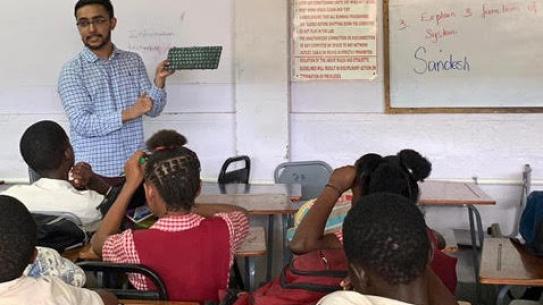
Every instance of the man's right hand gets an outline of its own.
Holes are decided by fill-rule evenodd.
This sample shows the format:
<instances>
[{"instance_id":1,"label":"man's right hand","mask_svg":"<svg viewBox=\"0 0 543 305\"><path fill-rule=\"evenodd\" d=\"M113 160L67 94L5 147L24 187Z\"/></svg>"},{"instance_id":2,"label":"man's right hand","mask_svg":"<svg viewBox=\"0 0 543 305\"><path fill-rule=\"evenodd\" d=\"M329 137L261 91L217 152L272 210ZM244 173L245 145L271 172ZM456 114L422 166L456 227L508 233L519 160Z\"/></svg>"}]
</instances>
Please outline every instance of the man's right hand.
<instances>
[{"instance_id":1,"label":"man's right hand","mask_svg":"<svg viewBox=\"0 0 543 305\"><path fill-rule=\"evenodd\" d=\"M137 99L136 103L126 109L122 113L122 119L123 123L140 117L151 110L153 105L153 101L147 94L143 94Z\"/></svg>"}]
</instances>

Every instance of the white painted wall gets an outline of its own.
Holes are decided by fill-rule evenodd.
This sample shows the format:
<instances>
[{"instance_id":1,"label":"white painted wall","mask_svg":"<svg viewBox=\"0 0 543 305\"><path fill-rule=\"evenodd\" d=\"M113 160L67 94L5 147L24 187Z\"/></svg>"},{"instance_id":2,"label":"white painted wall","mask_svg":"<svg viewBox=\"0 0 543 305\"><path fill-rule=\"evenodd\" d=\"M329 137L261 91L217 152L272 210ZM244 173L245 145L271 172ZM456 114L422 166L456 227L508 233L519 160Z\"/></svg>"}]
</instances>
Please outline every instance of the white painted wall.
<instances>
[{"instance_id":1,"label":"white painted wall","mask_svg":"<svg viewBox=\"0 0 543 305\"><path fill-rule=\"evenodd\" d=\"M197 151L202 161L204 177L216 178L222 162L228 157L237 154L249 154L253 161L252 181L272 181L274 167L284 159L299 160L321 159L335 166L352 162L362 154L369 152L391 154L407 147L414 148L429 158L433 164L432 178L449 178L470 179L473 175L483 179L520 179L523 163L532 164L534 179L543 177L543 114L452 114L384 115L382 32L379 28L379 77L373 81L336 81L289 83L287 0L231 1L235 8L232 23L234 55L234 84L202 85L195 84L170 86L170 103L185 104L184 112L167 113L156 119L147 119L145 126L147 136L162 128L174 128L185 134L189 140L189 146ZM40 119L54 119L67 126L63 113L28 115L0 114L0 134L5 148L0 151L0 178L26 178L26 167L18 153L18 141L25 127ZM520 187L499 185L482 186L497 202L497 206L480 208L486 225L499 221L506 233L511 230L515 208L520 198ZM430 226L438 228L467 227L466 211L456 208L428 208L427 215Z\"/></svg>"}]
</instances>

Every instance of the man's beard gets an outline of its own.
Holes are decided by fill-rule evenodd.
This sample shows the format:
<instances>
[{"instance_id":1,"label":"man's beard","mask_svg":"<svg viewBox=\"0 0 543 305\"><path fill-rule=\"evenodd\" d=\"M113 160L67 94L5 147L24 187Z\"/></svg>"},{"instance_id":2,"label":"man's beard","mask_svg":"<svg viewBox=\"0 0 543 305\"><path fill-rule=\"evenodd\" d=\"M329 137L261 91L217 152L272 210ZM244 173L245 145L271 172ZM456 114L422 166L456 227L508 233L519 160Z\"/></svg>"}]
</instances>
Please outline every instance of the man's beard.
<instances>
[{"instance_id":1,"label":"man's beard","mask_svg":"<svg viewBox=\"0 0 543 305\"><path fill-rule=\"evenodd\" d=\"M91 50L99 50L101 49L108 44L111 40L111 31L109 31L105 37L100 37L102 38L102 42L98 45L90 45L87 41L89 37L83 41L85 46ZM94 35L92 36L102 36L98 34Z\"/></svg>"}]
</instances>

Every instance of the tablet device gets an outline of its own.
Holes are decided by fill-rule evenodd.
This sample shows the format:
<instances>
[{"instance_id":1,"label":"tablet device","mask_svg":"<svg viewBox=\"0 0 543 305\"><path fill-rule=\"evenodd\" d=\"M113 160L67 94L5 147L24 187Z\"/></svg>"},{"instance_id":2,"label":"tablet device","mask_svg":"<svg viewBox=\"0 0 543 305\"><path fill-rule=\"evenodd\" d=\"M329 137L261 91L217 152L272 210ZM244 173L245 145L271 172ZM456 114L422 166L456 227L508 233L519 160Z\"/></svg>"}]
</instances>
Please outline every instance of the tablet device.
<instances>
[{"instance_id":1,"label":"tablet device","mask_svg":"<svg viewBox=\"0 0 543 305\"><path fill-rule=\"evenodd\" d=\"M153 215L150 209L145 205L132 209L127 211L126 217L130 219L132 222L137 223L141 222L149 218Z\"/></svg>"}]
</instances>

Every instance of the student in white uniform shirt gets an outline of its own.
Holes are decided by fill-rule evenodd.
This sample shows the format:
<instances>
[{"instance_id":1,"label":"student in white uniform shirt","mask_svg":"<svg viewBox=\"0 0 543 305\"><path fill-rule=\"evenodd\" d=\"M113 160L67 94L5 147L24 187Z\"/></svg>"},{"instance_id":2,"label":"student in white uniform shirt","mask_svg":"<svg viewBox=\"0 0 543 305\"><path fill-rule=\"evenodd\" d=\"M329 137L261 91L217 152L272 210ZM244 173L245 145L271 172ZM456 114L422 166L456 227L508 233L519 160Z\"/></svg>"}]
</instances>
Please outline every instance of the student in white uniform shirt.
<instances>
[{"instance_id":1,"label":"student in white uniform shirt","mask_svg":"<svg viewBox=\"0 0 543 305\"><path fill-rule=\"evenodd\" d=\"M111 305L118 304L116 297L109 292L95 292L87 289L71 286L56 277L46 277L34 278L23 275L26 266L31 263L36 255L36 226L29 212L22 203L12 197L0 195L0 267L0 305Z\"/></svg>"},{"instance_id":2,"label":"student in white uniform shirt","mask_svg":"<svg viewBox=\"0 0 543 305\"><path fill-rule=\"evenodd\" d=\"M74 166L74 153L67 135L60 125L52 121L40 121L30 126L24 133L20 141L20 150L23 158L29 167L36 171L42 178L30 185L15 185L6 190L3 194L17 198L32 212L69 212L78 217L88 231L95 231L102 216L97 207L103 200L106 193L109 189L109 185L98 176L94 174L88 164L80 163ZM75 175L75 181L69 181L70 172ZM77 190L74 185L78 186Z\"/></svg>"},{"instance_id":3,"label":"student in white uniform shirt","mask_svg":"<svg viewBox=\"0 0 543 305\"><path fill-rule=\"evenodd\" d=\"M450 305L457 304L456 299L441 282L435 280L436 275L430 271L429 263L432 252L423 216L414 203L400 195L385 193L376 193L363 197L357 201L346 217L343 226L344 249L349 262L349 281L343 286L354 291L338 291L325 296L319 301L317 305L405 305L409 304L426 305Z\"/></svg>"}]
</instances>

